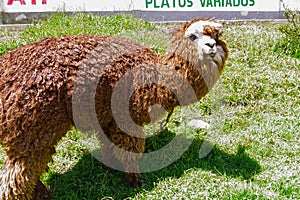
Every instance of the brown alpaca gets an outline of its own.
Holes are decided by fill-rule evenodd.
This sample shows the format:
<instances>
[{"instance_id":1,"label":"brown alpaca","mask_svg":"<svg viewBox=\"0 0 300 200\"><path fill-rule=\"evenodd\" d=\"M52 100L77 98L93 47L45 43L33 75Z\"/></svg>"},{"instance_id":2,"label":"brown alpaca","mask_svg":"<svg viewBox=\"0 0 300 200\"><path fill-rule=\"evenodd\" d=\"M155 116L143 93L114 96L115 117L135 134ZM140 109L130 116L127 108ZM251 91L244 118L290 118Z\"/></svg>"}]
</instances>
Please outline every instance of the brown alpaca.
<instances>
[{"instance_id":1,"label":"brown alpaca","mask_svg":"<svg viewBox=\"0 0 300 200\"><path fill-rule=\"evenodd\" d=\"M51 161L57 143L74 124L77 116L73 116L72 99L75 84L86 84L90 81L100 77L99 82L95 90L95 108L98 122L107 137L117 146L126 151L140 153L144 152L145 144L145 139L139 130L132 134L127 134L114 119L111 101L113 91L117 84L124 75L132 70L145 68L146 73L132 78L131 86L137 81L143 79L151 79L159 74L167 74L166 79L160 78L157 83L147 83L135 90L129 99L129 112L132 119L138 126L149 123L155 118L159 117L159 113L149 116L153 105L159 104L163 106L165 110L170 111L175 107L181 105L177 97L185 94L185 89L172 79L180 76L187 80L194 91L196 98L184 103L188 104L198 100L209 92L211 88L218 79L228 56L228 52L225 42L219 39L222 32L221 25L215 21L207 19L196 19L185 24L172 41L166 55L158 55L150 49L128 39L114 36L95 36L91 35L71 36L56 38L47 38L24 46L0 56L0 125L0 143L5 149L7 156L0 174L0 199L37 199L44 188L38 177L47 170L47 163ZM134 187L141 186L138 162L136 156L129 157L113 147L103 145L103 157L109 159L113 156L123 164L127 182ZM178 88L175 92L161 84L160 81L165 81L173 88ZM82 125L90 126L87 119ZM78 93L82 89L84 94L85 87L79 87ZM79 74L79 70L85 68L84 73ZM89 114L83 112L81 117L83 118ZM122 94L117 94L121 98L127 91ZM99 64L106 62L105 66ZM152 71L149 66L154 66ZM82 102L87 97L83 96ZM129 173L133 170L137 173Z\"/></svg>"}]
</instances>

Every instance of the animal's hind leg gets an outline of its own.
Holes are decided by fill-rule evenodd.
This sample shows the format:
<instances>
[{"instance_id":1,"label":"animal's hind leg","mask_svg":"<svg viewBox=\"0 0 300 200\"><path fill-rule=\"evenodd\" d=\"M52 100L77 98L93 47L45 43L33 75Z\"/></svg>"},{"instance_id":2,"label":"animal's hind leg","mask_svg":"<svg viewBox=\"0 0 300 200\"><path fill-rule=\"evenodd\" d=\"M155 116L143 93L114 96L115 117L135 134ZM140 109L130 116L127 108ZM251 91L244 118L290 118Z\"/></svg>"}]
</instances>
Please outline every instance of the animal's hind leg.
<instances>
[{"instance_id":1,"label":"animal's hind leg","mask_svg":"<svg viewBox=\"0 0 300 200\"><path fill-rule=\"evenodd\" d=\"M52 156L55 152L54 146L57 142L66 132L67 129L64 129L64 126L61 126L61 132L54 132L58 134L51 133L53 134L42 132L45 134L39 134L32 131L32 135L37 136L34 140L26 141L27 135L23 134L21 138L16 139L14 143L3 145L6 147L6 151L7 157L4 164L2 171L0 171L0 200L7 200L16 199L20 200L35 199L41 199L45 196L41 192L46 192L46 188L39 180L40 177L48 168L47 164L52 160Z\"/></svg>"},{"instance_id":2,"label":"animal's hind leg","mask_svg":"<svg viewBox=\"0 0 300 200\"><path fill-rule=\"evenodd\" d=\"M8 157L5 161L2 171L0 173L0 194L1 200L7 200L18 199L23 200L32 199L32 196L38 176L37 174L34 174L30 172L29 164L30 164L27 157L23 157L12 159Z\"/></svg>"},{"instance_id":3,"label":"animal's hind leg","mask_svg":"<svg viewBox=\"0 0 300 200\"><path fill-rule=\"evenodd\" d=\"M119 148L114 147L113 153L116 158L121 161L124 167L126 177L126 181L128 182L130 186L135 187L141 187L142 183L140 179L139 167L138 163L138 159L144 151L145 147L145 138L141 137L138 138L119 131L119 132L112 135L111 138L112 142ZM135 153L137 154L132 154L129 152Z\"/></svg>"},{"instance_id":4,"label":"animal's hind leg","mask_svg":"<svg viewBox=\"0 0 300 200\"><path fill-rule=\"evenodd\" d=\"M39 180L39 178L43 172L45 172L47 168L47 163L51 160L51 156L54 151L54 147L50 148L45 151L39 152L32 150L33 151L26 154L18 155L13 154L10 152L7 153L8 155L5 161L3 168L0 173L0 194L1 200L9 200L16 199L20 200L35 199L42 199L44 194L41 192L45 193L47 189Z\"/></svg>"}]
</instances>

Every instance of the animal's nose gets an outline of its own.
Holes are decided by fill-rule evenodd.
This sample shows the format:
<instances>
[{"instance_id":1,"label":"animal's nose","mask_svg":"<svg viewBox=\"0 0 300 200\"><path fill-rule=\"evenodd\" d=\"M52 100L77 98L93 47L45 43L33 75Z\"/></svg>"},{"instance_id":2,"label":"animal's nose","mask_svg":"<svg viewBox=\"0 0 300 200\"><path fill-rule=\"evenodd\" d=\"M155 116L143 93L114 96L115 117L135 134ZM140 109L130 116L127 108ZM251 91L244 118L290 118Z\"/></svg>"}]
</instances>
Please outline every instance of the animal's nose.
<instances>
[{"instance_id":1,"label":"animal's nose","mask_svg":"<svg viewBox=\"0 0 300 200\"><path fill-rule=\"evenodd\" d=\"M215 43L206 43L205 45L211 48L215 48L213 47L217 44Z\"/></svg>"}]
</instances>

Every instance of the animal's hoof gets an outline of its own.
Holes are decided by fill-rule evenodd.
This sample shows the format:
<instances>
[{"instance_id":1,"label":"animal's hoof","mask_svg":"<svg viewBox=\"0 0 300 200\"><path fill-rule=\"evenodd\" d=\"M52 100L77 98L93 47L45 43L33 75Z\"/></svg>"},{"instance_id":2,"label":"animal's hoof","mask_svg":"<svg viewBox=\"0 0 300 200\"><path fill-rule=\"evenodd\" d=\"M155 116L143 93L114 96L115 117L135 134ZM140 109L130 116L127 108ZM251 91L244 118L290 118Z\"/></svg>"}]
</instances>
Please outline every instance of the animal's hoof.
<instances>
[{"instance_id":1,"label":"animal's hoof","mask_svg":"<svg viewBox=\"0 0 300 200\"><path fill-rule=\"evenodd\" d=\"M34 200L46 200L50 199L51 195L51 193L41 181L39 180L36 185L33 197Z\"/></svg>"},{"instance_id":2,"label":"animal's hoof","mask_svg":"<svg viewBox=\"0 0 300 200\"><path fill-rule=\"evenodd\" d=\"M109 169L112 169L108 166L102 163L102 167L105 169L111 170Z\"/></svg>"},{"instance_id":3,"label":"animal's hoof","mask_svg":"<svg viewBox=\"0 0 300 200\"><path fill-rule=\"evenodd\" d=\"M142 181L140 179L140 174L133 173L130 173L126 174L126 179L129 185L134 188L142 187Z\"/></svg>"},{"instance_id":4,"label":"animal's hoof","mask_svg":"<svg viewBox=\"0 0 300 200\"><path fill-rule=\"evenodd\" d=\"M102 163L102 167L107 170L111 171L115 171L116 170Z\"/></svg>"},{"instance_id":5,"label":"animal's hoof","mask_svg":"<svg viewBox=\"0 0 300 200\"><path fill-rule=\"evenodd\" d=\"M137 188L142 187L142 182L140 180L136 182L129 183L130 187Z\"/></svg>"}]
</instances>

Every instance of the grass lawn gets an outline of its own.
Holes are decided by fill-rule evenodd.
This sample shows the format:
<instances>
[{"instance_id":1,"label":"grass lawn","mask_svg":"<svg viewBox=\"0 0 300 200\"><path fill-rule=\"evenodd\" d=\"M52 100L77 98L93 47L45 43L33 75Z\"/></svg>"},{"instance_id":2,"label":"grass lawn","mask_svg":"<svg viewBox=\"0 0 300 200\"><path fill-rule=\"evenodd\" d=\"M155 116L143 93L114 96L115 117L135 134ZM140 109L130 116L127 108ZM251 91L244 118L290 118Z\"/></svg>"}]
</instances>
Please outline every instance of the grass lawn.
<instances>
[{"instance_id":1,"label":"grass lawn","mask_svg":"<svg viewBox=\"0 0 300 200\"><path fill-rule=\"evenodd\" d=\"M230 54L225 71L215 90L200 102L188 107L177 109L165 129L147 140L147 151L157 150L170 141L174 135L181 134L188 139L193 140L192 145L176 162L158 171L143 174L144 187L135 189L126 185L123 172L105 170L99 161L92 157L83 143L81 135L73 128L57 146L57 152L53 158L53 162L49 164L50 170L42 176L42 180L50 189L54 199L153 199L300 199L300 66L300 60L274 50L275 45L283 36L279 30L280 24L276 23L249 22L225 25L223 38L229 46ZM159 53L164 53L170 39L165 31L173 25L153 25L132 16L99 17L90 15L79 14L69 17L62 15L57 15L46 21L38 23L19 33L17 38L0 41L0 54L23 44L48 36L55 36L86 33L103 35L110 34L125 36L144 44L152 48ZM211 118L220 116L224 119L218 135L212 137L205 129L196 129L186 126L186 122L191 119L201 119L208 122ZM215 144L213 149L205 158L199 159L199 149L206 138ZM215 110L213 102L217 93L222 106ZM0 168L5 157L4 152L0 148ZM10 35L3 31L0 35Z\"/></svg>"}]
</instances>

